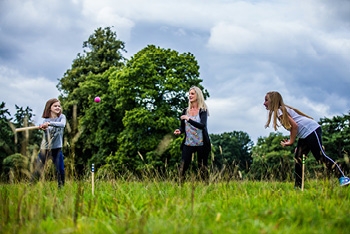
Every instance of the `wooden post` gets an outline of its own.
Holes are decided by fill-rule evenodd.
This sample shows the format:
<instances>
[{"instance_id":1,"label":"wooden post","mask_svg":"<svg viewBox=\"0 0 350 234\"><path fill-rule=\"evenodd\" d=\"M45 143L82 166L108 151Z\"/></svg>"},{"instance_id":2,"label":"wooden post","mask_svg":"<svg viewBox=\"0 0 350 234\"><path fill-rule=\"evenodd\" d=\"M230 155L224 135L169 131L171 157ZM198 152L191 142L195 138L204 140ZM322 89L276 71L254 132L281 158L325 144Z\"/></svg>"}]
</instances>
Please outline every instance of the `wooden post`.
<instances>
[{"instance_id":1,"label":"wooden post","mask_svg":"<svg viewBox=\"0 0 350 234\"><path fill-rule=\"evenodd\" d=\"M91 172L92 174L92 195L94 195L94 170L95 172L94 164L92 164Z\"/></svg>"}]
</instances>

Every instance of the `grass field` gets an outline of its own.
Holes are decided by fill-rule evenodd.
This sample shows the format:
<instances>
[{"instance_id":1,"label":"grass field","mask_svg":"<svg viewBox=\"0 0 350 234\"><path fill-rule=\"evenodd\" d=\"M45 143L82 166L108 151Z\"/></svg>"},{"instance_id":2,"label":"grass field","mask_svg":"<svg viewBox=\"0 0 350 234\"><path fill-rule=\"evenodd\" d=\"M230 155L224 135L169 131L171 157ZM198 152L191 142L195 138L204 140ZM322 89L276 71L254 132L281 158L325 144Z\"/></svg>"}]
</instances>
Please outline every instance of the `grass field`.
<instances>
[{"instance_id":1,"label":"grass field","mask_svg":"<svg viewBox=\"0 0 350 234\"><path fill-rule=\"evenodd\" d=\"M0 188L0 233L250 233L333 233L350 233L350 187L340 187L335 178L334 180L307 181L305 191L293 190L293 183L238 181L211 183L207 184L199 182L187 182L180 186L174 181L146 181L140 182L120 180L104 181L96 181L93 195L91 181L68 181L62 189L58 189L56 182L40 182L34 185L24 184L2 184Z\"/></svg>"}]
</instances>

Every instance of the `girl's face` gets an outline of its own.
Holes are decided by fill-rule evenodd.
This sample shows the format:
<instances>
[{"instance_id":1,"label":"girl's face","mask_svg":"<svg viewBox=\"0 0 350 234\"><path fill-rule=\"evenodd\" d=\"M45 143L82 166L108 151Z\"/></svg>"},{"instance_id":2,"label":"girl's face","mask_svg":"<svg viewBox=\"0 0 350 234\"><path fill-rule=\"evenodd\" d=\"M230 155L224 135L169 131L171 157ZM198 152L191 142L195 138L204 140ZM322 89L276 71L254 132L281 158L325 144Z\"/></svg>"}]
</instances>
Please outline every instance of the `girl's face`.
<instances>
[{"instance_id":1,"label":"girl's face","mask_svg":"<svg viewBox=\"0 0 350 234\"><path fill-rule=\"evenodd\" d=\"M194 102L197 101L197 95L194 89L191 89L189 92L189 100L190 102Z\"/></svg>"},{"instance_id":2,"label":"girl's face","mask_svg":"<svg viewBox=\"0 0 350 234\"><path fill-rule=\"evenodd\" d=\"M58 116L58 113L59 115L61 111L61 107L60 102L56 102L52 104L50 110L52 115L54 116Z\"/></svg>"},{"instance_id":3,"label":"girl's face","mask_svg":"<svg viewBox=\"0 0 350 234\"><path fill-rule=\"evenodd\" d=\"M268 110L270 110L270 100L269 95L266 95L265 98L265 100L263 104L266 108Z\"/></svg>"}]
</instances>

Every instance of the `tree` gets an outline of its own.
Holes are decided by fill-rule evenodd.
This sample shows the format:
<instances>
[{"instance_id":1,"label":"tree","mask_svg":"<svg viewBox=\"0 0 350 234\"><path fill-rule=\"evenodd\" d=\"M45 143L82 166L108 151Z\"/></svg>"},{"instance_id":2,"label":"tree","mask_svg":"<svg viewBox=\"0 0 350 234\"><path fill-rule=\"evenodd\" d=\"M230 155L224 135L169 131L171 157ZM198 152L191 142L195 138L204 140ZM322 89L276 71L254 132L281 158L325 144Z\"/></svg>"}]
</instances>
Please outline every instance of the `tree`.
<instances>
[{"instance_id":1,"label":"tree","mask_svg":"<svg viewBox=\"0 0 350 234\"><path fill-rule=\"evenodd\" d=\"M2 178L4 170L3 165L3 161L8 155L13 154L15 148L14 139L14 134L9 124L11 120L11 116L9 111L5 108L5 104L3 101L0 105L0 126L1 124L0 133L0 175Z\"/></svg>"},{"instance_id":2,"label":"tree","mask_svg":"<svg viewBox=\"0 0 350 234\"><path fill-rule=\"evenodd\" d=\"M240 131L234 131L232 132L225 132L221 134L211 134L211 142L213 146L213 152L215 156L214 163L215 167L217 167L220 171L224 165L229 168L233 170L237 166L240 171L248 172L250 165L252 162L251 154L251 150L253 143L247 133Z\"/></svg>"},{"instance_id":3,"label":"tree","mask_svg":"<svg viewBox=\"0 0 350 234\"><path fill-rule=\"evenodd\" d=\"M86 108L85 113L80 119L79 129L81 133L78 143L83 143L83 147L81 149L82 155L79 157L82 163L90 162L89 164L93 163L97 166L104 164L106 157L115 153L118 148L117 139L120 132L124 129L122 121L124 113L119 109L115 107L117 105L117 101L113 93L112 87L108 83L115 78L115 73L118 69L112 66L109 70L102 74L90 74L91 78L81 84L80 89L82 95L89 95L93 89L97 95L101 97L101 103L94 103L91 97L88 108Z\"/></svg>"},{"instance_id":4,"label":"tree","mask_svg":"<svg viewBox=\"0 0 350 234\"><path fill-rule=\"evenodd\" d=\"M122 52L126 52L124 48L125 47L124 42L117 39L116 33L112 31L110 27L103 28L105 29L100 28L96 29L94 33L89 38L87 41L83 42L84 54L78 53L77 58L73 62L72 67L66 71L63 77L59 81L58 88L62 93L62 98L65 97L70 101L70 95L74 96L79 84L87 80L87 77L90 73L95 74L101 74L108 70L111 67L119 67L123 66L125 58L123 57ZM78 95L77 98L84 99Z\"/></svg>"},{"instance_id":5,"label":"tree","mask_svg":"<svg viewBox=\"0 0 350 234\"><path fill-rule=\"evenodd\" d=\"M149 45L131 58L123 69L115 72L115 79L110 81L111 88L117 103L116 107L123 115L123 124L124 128L120 133L118 137L118 150L115 155L108 157L108 163L118 170L129 170L133 171L144 168L146 166L160 170L164 168L165 162L169 162L170 155L165 153L160 155L156 149L163 137L168 135L172 135L173 130L179 126L179 117L183 108L187 106L186 93L193 84L201 87L206 98L210 95L199 83L203 81L199 78L199 66L192 53L187 53L180 54L173 50L160 48L153 45Z\"/></svg>"},{"instance_id":6,"label":"tree","mask_svg":"<svg viewBox=\"0 0 350 234\"><path fill-rule=\"evenodd\" d=\"M115 129L112 128L119 127L114 124L103 126L108 121L115 119L113 110L115 105L112 97L109 92L109 69L118 69L124 66L125 59L121 52L126 52L124 48L124 42L117 39L116 33L112 31L110 27L103 28L99 28L83 43L84 53L78 54L70 69L67 70L64 75L59 81L57 88L61 91L60 99L62 103L64 113L66 114L68 122L67 127L68 133L66 136L71 147L67 149L73 157L77 155L75 163L78 163L78 168L83 169L84 165L94 156L99 159L101 153L99 149L103 148L107 152L113 152L113 148L111 149L97 142L106 142L111 145L110 138L102 138ZM102 101L100 106L94 105L93 100L95 96L102 96ZM108 129L100 136L96 133L97 129ZM86 113L89 116L85 117Z\"/></svg>"},{"instance_id":7,"label":"tree","mask_svg":"<svg viewBox=\"0 0 350 234\"><path fill-rule=\"evenodd\" d=\"M267 137L259 137L256 145L252 149L252 154L253 162L250 169L249 174L249 178L259 180L281 180L281 181L293 178L294 159L294 153L295 146L284 148L280 145L280 142L288 137L279 133L272 133Z\"/></svg>"},{"instance_id":8,"label":"tree","mask_svg":"<svg viewBox=\"0 0 350 234\"><path fill-rule=\"evenodd\" d=\"M34 125L34 121L32 120L35 115L32 113L32 109L28 107L24 108L16 105L15 104L16 112L13 119L9 113L8 109L5 109L5 104L3 101L0 105L0 121L1 125L0 134L0 149L1 147L0 156L0 172L2 180L8 180L8 173L12 167L16 167L20 164L23 165L20 159L24 159L27 161L34 151L38 149L38 144L40 144L41 134L39 131L31 131L25 132L15 133L15 128L17 128ZM21 155L21 158L16 156ZM11 160L15 158L17 160Z\"/></svg>"},{"instance_id":9,"label":"tree","mask_svg":"<svg viewBox=\"0 0 350 234\"><path fill-rule=\"evenodd\" d=\"M319 123L322 127L323 133L323 144L326 150L326 154L339 163L344 170L349 171L350 166L349 162L350 142L350 111L349 114L340 116L335 116L332 118L321 118Z\"/></svg>"},{"instance_id":10,"label":"tree","mask_svg":"<svg viewBox=\"0 0 350 234\"><path fill-rule=\"evenodd\" d=\"M28 150L28 146L36 146L40 144L41 139L41 135L42 135L40 131L30 131L26 132L16 133L16 152L20 152L23 155L30 155L32 150L35 150L33 148L29 149ZM29 126L34 126L35 124L33 120L35 116L32 112L31 108L27 106L25 109L16 105L15 104L16 111L13 122L15 127L17 128Z\"/></svg>"}]
</instances>

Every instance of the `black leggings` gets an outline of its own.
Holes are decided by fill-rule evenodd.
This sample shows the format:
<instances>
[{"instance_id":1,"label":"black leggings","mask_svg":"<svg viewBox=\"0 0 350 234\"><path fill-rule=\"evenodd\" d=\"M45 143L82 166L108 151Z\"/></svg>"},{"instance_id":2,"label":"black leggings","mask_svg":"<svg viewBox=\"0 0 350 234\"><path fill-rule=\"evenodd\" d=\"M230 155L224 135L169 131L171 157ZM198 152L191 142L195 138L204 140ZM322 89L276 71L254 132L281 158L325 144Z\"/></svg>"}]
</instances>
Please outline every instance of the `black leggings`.
<instances>
[{"instance_id":1,"label":"black leggings","mask_svg":"<svg viewBox=\"0 0 350 234\"><path fill-rule=\"evenodd\" d=\"M208 163L209 151L204 148L206 147L202 146L191 146L183 145L182 154L182 159L180 167L180 175L181 179L183 179L185 175L185 174L189 167L191 163L193 153L197 152L197 159L198 167L200 171L202 179L208 179Z\"/></svg>"},{"instance_id":2,"label":"black leggings","mask_svg":"<svg viewBox=\"0 0 350 234\"><path fill-rule=\"evenodd\" d=\"M319 127L313 132L305 138L303 139L299 139L297 145L294 158L295 158L295 186L300 187L301 187L302 177L302 158L304 154L305 156L311 151L313 155L317 161L322 161L331 172L333 165L336 165L343 177L345 175L335 161L328 156L326 154L322 146L322 131L321 127Z\"/></svg>"}]
</instances>

